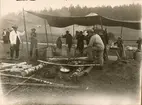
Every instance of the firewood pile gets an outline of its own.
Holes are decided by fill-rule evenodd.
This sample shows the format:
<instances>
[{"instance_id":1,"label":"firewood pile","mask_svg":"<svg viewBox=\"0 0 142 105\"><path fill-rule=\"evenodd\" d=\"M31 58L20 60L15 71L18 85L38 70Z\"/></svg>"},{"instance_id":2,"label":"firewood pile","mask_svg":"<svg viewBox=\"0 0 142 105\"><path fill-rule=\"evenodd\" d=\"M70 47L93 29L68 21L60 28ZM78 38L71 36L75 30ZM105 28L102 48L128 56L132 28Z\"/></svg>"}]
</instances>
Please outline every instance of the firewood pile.
<instances>
[{"instance_id":1,"label":"firewood pile","mask_svg":"<svg viewBox=\"0 0 142 105\"><path fill-rule=\"evenodd\" d=\"M8 72L13 74L13 73L17 75L26 76L32 74L34 72L43 68L45 64L41 64L41 63L35 66L31 65L33 64L29 64L26 62L22 62L17 64L5 63L0 64L2 65L0 69L1 69L0 72L7 72L8 74Z\"/></svg>"},{"instance_id":2,"label":"firewood pile","mask_svg":"<svg viewBox=\"0 0 142 105\"><path fill-rule=\"evenodd\" d=\"M54 60L44 61L38 60L38 64L36 65L30 64L26 62L16 63L18 64L6 63L0 63L1 66L0 71L0 75L5 77L14 78L24 79L24 81L19 83L13 84L15 83L8 82L10 83L5 82L2 84L7 85L24 86L22 85L29 86L43 86L54 87L67 88L71 88L78 89L76 88L81 88L83 87L75 86L70 86L63 84L56 83L47 80L52 78L53 80L57 79L60 81L65 81L67 80L71 82L76 82L80 81L80 78L85 75L87 74L87 76L92 69L94 65L95 66L98 64L86 64L84 60L83 61L84 57L82 60L76 59L78 60L72 59L65 60L67 59L62 60L58 60L52 59ZM30 81L28 80L34 81L36 82L27 83L23 82L26 81ZM83 89L85 89L84 86ZM84 66L85 65L87 66ZM36 84L33 84L34 83ZM39 83L41 84L38 84Z\"/></svg>"}]
</instances>

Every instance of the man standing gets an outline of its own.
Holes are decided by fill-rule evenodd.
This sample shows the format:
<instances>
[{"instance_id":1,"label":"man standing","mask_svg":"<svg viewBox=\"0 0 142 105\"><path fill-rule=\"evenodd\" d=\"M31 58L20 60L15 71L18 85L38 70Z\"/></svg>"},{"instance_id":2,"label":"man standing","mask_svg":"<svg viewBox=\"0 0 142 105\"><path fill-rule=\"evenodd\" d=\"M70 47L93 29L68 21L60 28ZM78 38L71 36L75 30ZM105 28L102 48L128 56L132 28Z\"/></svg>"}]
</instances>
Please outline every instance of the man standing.
<instances>
[{"instance_id":1,"label":"man standing","mask_svg":"<svg viewBox=\"0 0 142 105\"><path fill-rule=\"evenodd\" d=\"M20 33L18 30L17 32L18 26L14 25L13 27L12 25L13 31L10 32L10 37L9 35L10 43L10 53L11 59L13 59L14 53L15 52L16 53L16 57L15 57L18 61L19 57L19 49L21 41L20 36L20 35L24 35L25 33L26 32Z\"/></svg>"},{"instance_id":2,"label":"man standing","mask_svg":"<svg viewBox=\"0 0 142 105\"><path fill-rule=\"evenodd\" d=\"M98 60L101 66L100 65L101 68L99 69L103 69L103 65L104 61L103 56L104 48L104 44L100 36L98 35L96 30L94 30L94 34L91 38L88 45L87 50L89 60L92 60L90 61L94 60L93 57L93 52L95 51L98 57Z\"/></svg>"},{"instance_id":3,"label":"man standing","mask_svg":"<svg viewBox=\"0 0 142 105\"><path fill-rule=\"evenodd\" d=\"M141 51L142 40L141 36L137 41L138 42L136 42L138 46L137 47L138 50Z\"/></svg>"},{"instance_id":4,"label":"man standing","mask_svg":"<svg viewBox=\"0 0 142 105\"><path fill-rule=\"evenodd\" d=\"M72 35L68 32L70 31L66 31L66 34L62 37L65 38L66 38L66 44L68 45L69 53L71 51L72 43Z\"/></svg>"},{"instance_id":5,"label":"man standing","mask_svg":"<svg viewBox=\"0 0 142 105\"><path fill-rule=\"evenodd\" d=\"M6 29L3 29L2 37L3 41L3 43L6 43L6 33L7 35Z\"/></svg>"},{"instance_id":6,"label":"man standing","mask_svg":"<svg viewBox=\"0 0 142 105\"><path fill-rule=\"evenodd\" d=\"M122 59L123 55L123 49L124 51L123 46L123 41L121 37L118 37L117 41L113 44L117 45L118 49L118 55L119 53L118 59Z\"/></svg>"},{"instance_id":7,"label":"man standing","mask_svg":"<svg viewBox=\"0 0 142 105\"><path fill-rule=\"evenodd\" d=\"M37 29L33 28L30 30L32 31L31 34L31 40L30 53L31 58L34 54L34 58L35 56L37 59L38 55L37 44L37 37L36 30Z\"/></svg>"},{"instance_id":8,"label":"man standing","mask_svg":"<svg viewBox=\"0 0 142 105\"><path fill-rule=\"evenodd\" d=\"M84 45L84 36L82 31L80 31L80 32L77 36L76 34L77 44L77 48L82 56L83 53Z\"/></svg>"}]
</instances>

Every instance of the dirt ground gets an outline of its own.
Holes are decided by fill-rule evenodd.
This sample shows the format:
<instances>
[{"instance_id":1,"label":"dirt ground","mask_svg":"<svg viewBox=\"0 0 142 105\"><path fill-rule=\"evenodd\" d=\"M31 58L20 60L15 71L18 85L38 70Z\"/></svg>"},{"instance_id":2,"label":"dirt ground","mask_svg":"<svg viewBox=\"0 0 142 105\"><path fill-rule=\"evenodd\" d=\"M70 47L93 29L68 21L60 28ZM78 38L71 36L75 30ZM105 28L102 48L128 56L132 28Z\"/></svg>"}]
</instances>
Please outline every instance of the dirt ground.
<instances>
[{"instance_id":1,"label":"dirt ground","mask_svg":"<svg viewBox=\"0 0 142 105\"><path fill-rule=\"evenodd\" d=\"M73 103L79 104L83 104L88 103L93 104L99 101L100 105L104 105L107 103L101 104L104 103L100 100L104 100L106 99L117 105L117 101L122 99L120 98L124 97L122 103L125 103L125 101L131 105L133 104L138 105L139 100L140 78L139 79L140 71L140 66L139 62L132 60L127 60L127 62L109 61L105 63L104 70L99 70L95 68L93 68L89 75L83 76L79 79L80 81L76 83L72 81L60 80L56 78L54 79L49 79L42 76L45 72L46 73L47 69L40 70L38 73L36 73L34 77L49 81L51 81L57 83L65 84L69 85L85 87L84 89L74 89L56 88L50 87L30 86L20 86L16 89L5 96L5 98L11 100L15 100L15 105L40 105L44 104L45 105L50 103L51 104L75 104ZM8 78L1 76L2 82L8 81L13 83L14 82L18 83L24 81L23 79ZM12 89L16 87L16 86L3 85L3 93L4 95ZM26 81L29 82L35 82L33 81ZM120 101L119 105L121 105L121 101ZM85 99L87 100L82 100Z\"/></svg>"},{"instance_id":2,"label":"dirt ground","mask_svg":"<svg viewBox=\"0 0 142 105\"><path fill-rule=\"evenodd\" d=\"M2 85L3 91L4 100L7 104L4 105L39 105L56 104L60 105L71 104L83 104L88 105L89 102L89 104L100 105L139 105L140 99L140 63L134 60L130 59L131 60L124 61L118 62L120 61L114 61L110 60L106 62L105 61L104 69L102 70L98 70L98 69L94 67L89 74L89 75L82 76L77 83L76 83L72 81L62 80L58 78L52 79L46 78L43 76L50 68L43 69L37 72L34 76L35 78L39 78L44 80L67 85L84 87L86 88L80 89L74 89L56 88L52 87L30 86L20 86ZM2 83L7 82L16 83L20 83L24 81L23 79L18 79L1 76L1 81ZM0 58L1 62L7 62L2 58ZM33 81L27 81L26 83L35 82ZM14 89L16 86L16 89L10 92L10 90ZM24 61L23 59L20 61Z\"/></svg>"}]
</instances>

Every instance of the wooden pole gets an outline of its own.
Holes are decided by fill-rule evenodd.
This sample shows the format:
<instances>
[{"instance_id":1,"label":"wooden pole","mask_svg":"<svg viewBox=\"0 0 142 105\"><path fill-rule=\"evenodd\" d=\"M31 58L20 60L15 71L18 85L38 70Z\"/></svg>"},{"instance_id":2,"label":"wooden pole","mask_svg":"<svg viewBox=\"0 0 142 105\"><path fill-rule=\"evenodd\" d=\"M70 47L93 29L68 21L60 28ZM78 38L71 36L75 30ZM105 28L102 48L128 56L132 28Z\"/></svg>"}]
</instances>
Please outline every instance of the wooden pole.
<instances>
[{"instance_id":1,"label":"wooden pole","mask_svg":"<svg viewBox=\"0 0 142 105\"><path fill-rule=\"evenodd\" d=\"M45 85L59 88L63 88L76 89L82 89L80 88L84 89L87 87L73 86L62 84L52 82L40 79L34 78L31 76L29 77L25 77L13 75L8 74L0 73L0 76L12 77L22 79L31 80L45 84ZM22 85L23 84L24 86L24 81L23 83L19 83ZM17 82L16 84L18 84ZM9 83L9 85L10 85L10 84Z\"/></svg>"},{"instance_id":2,"label":"wooden pole","mask_svg":"<svg viewBox=\"0 0 142 105\"><path fill-rule=\"evenodd\" d=\"M73 38L75 36L74 33L74 24L73 27Z\"/></svg>"},{"instance_id":3,"label":"wooden pole","mask_svg":"<svg viewBox=\"0 0 142 105\"><path fill-rule=\"evenodd\" d=\"M18 86L28 86L32 87L30 86L41 87L45 87L58 88L71 89L85 89L85 88L78 86L73 86L59 85L52 85L48 84L36 83L15 83L5 82L7 83L2 83L2 85L7 85L16 86L20 87Z\"/></svg>"},{"instance_id":4,"label":"wooden pole","mask_svg":"<svg viewBox=\"0 0 142 105\"><path fill-rule=\"evenodd\" d=\"M26 42L27 52L27 56L29 59L29 53L28 44L28 40L26 27L26 23L25 19L24 8L23 9L23 16L24 28L26 38Z\"/></svg>"},{"instance_id":5,"label":"wooden pole","mask_svg":"<svg viewBox=\"0 0 142 105\"><path fill-rule=\"evenodd\" d=\"M14 91L18 88L19 88L18 84L16 87L12 89L3 96L6 96L10 94L10 93ZM20 83L23 84L29 80L29 79L35 75L34 73L33 75L32 75L22 82Z\"/></svg>"},{"instance_id":6,"label":"wooden pole","mask_svg":"<svg viewBox=\"0 0 142 105\"><path fill-rule=\"evenodd\" d=\"M45 31L46 36L47 48L48 46L48 38L46 25L46 20L44 19Z\"/></svg>"},{"instance_id":7,"label":"wooden pole","mask_svg":"<svg viewBox=\"0 0 142 105\"><path fill-rule=\"evenodd\" d=\"M120 37L122 38L123 31L123 27L121 25L121 30Z\"/></svg>"},{"instance_id":8,"label":"wooden pole","mask_svg":"<svg viewBox=\"0 0 142 105\"><path fill-rule=\"evenodd\" d=\"M50 27L50 31L52 39L52 43L53 43L53 39L52 32L51 25Z\"/></svg>"},{"instance_id":9,"label":"wooden pole","mask_svg":"<svg viewBox=\"0 0 142 105\"><path fill-rule=\"evenodd\" d=\"M102 17L100 17L101 28L103 31L103 28Z\"/></svg>"}]
</instances>

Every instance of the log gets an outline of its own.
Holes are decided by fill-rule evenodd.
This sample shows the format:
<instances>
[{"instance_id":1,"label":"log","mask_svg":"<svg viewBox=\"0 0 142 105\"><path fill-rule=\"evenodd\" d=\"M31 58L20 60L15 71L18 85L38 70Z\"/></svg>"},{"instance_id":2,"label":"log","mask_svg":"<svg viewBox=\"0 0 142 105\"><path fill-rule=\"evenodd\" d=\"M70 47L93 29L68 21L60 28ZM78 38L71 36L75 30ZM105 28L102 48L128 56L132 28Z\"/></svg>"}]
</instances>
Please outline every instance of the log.
<instances>
[{"instance_id":1,"label":"log","mask_svg":"<svg viewBox=\"0 0 142 105\"><path fill-rule=\"evenodd\" d=\"M87 60L87 57L82 57L70 58L65 58L61 57L63 58L48 58L49 61L56 61L69 60L69 61L72 60Z\"/></svg>"},{"instance_id":2,"label":"log","mask_svg":"<svg viewBox=\"0 0 142 105\"><path fill-rule=\"evenodd\" d=\"M87 69L74 72L70 77L70 79L71 77L74 82L80 81L79 80L79 78L84 75L85 75L86 72L87 74L92 70L93 66L88 67ZM82 67L82 69L83 69L83 68Z\"/></svg>"},{"instance_id":3,"label":"log","mask_svg":"<svg viewBox=\"0 0 142 105\"><path fill-rule=\"evenodd\" d=\"M44 64L39 64L39 65L31 67L31 68L26 69L21 72L21 75L24 76L28 75L41 69L46 65Z\"/></svg>"},{"instance_id":4,"label":"log","mask_svg":"<svg viewBox=\"0 0 142 105\"><path fill-rule=\"evenodd\" d=\"M71 76L72 78L72 76L76 76L80 77L84 75L86 73L88 73L92 70L93 66L88 67L87 69L79 71L74 72Z\"/></svg>"},{"instance_id":5,"label":"log","mask_svg":"<svg viewBox=\"0 0 142 105\"><path fill-rule=\"evenodd\" d=\"M63 84L54 83L49 81L42 80L40 79L34 78L30 77L32 78L26 77L25 77L13 75L8 74L0 73L1 76L14 77L14 78L27 79L31 80L42 83L46 84L51 85L54 87L59 87L66 88L79 89L83 87L75 86L71 86Z\"/></svg>"},{"instance_id":6,"label":"log","mask_svg":"<svg viewBox=\"0 0 142 105\"><path fill-rule=\"evenodd\" d=\"M37 60L41 63L44 63L50 65L65 66L75 67L79 67L92 66L100 66L100 64L84 64L80 65L70 64L64 64L58 63L50 62L39 60Z\"/></svg>"},{"instance_id":7,"label":"log","mask_svg":"<svg viewBox=\"0 0 142 105\"><path fill-rule=\"evenodd\" d=\"M38 71L39 70L43 68L45 64L40 64L36 66L26 65L25 66L28 66L26 68L25 67L24 68L22 68L22 65L24 65L24 63L23 64L22 63L17 65L16 67L14 64L13 68L9 68L10 69L0 70L0 72L6 72L7 71L7 72L15 72L21 74L21 76L26 76L34 72ZM20 66L18 67L18 66ZM14 68L15 67L15 68ZM19 68L20 67L20 68Z\"/></svg>"},{"instance_id":8,"label":"log","mask_svg":"<svg viewBox=\"0 0 142 105\"><path fill-rule=\"evenodd\" d=\"M93 66L89 67L85 70L83 71L88 74L93 68Z\"/></svg>"},{"instance_id":9,"label":"log","mask_svg":"<svg viewBox=\"0 0 142 105\"><path fill-rule=\"evenodd\" d=\"M13 85L13 86L36 86L36 87L54 87L54 88L70 88L70 89L81 89L79 86L66 86L64 85L64 86L56 86L56 85L50 85L50 84L41 84L41 83L10 83L11 82L1 83L2 85ZM84 89L82 88L82 89Z\"/></svg>"},{"instance_id":10,"label":"log","mask_svg":"<svg viewBox=\"0 0 142 105\"><path fill-rule=\"evenodd\" d=\"M8 92L3 96L6 96L10 94L10 93L14 91L18 88L20 87L18 86L17 86L13 88ZM22 82L20 83L23 84L29 80L30 78L34 76L35 75L31 75L31 76Z\"/></svg>"},{"instance_id":11,"label":"log","mask_svg":"<svg viewBox=\"0 0 142 105\"><path fill-rule=\"evenodd\" d=\"M2 63L2 65L0 64L1 65L0 67L1 71L3 69L9 68L13 66L20 66L26 64L26 62L22 62L17 64L6 63Z\"/></svg>"}]
</instances>

